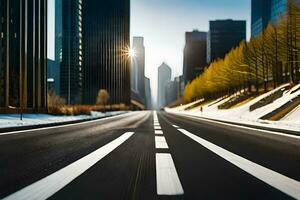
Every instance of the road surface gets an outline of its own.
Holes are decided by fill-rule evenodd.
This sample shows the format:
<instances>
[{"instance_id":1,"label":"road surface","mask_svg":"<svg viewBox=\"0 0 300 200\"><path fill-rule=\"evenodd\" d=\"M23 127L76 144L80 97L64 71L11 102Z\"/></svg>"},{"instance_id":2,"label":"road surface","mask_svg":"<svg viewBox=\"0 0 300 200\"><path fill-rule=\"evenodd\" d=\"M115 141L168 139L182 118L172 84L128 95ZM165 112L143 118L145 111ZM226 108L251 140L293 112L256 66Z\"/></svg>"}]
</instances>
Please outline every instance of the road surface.
<instances>
[{"instance_id":1,"label":"road surface","mask_svg":"<svg viewBox=\"0 0 300 200\"><path fill-rule=\"evenodd\" d=\"M300 199L300 137L291 135L236 126L184 116L179 116L162 112L145 112L131 113L100 120L56 127L0 134L0 199L139 199L272 199Z\"/></svg>"}]
</instances>

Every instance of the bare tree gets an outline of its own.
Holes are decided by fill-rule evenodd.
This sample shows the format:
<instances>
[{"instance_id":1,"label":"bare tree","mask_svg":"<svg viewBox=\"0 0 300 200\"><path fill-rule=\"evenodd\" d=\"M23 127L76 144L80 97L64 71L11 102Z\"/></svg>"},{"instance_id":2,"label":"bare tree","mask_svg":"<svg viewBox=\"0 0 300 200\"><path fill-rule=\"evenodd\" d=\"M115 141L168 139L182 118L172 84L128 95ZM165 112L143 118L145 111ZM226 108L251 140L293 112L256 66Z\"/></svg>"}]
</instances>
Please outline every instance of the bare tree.
<instances>
[{"instance_id":1,"label":"bare tree","mask_svg":"<svg viewBox=\"0 0 300 200\"><path fill-rule=\"evenodd\" d=\"M110 98L110 96L108 92L106 92L108 91L104 89L100 89L97 96L96 100L96 104L98 105L102 105L104 108L104 113L106 109L106 105L107 105Z\"/></svg>"}]
</instances>

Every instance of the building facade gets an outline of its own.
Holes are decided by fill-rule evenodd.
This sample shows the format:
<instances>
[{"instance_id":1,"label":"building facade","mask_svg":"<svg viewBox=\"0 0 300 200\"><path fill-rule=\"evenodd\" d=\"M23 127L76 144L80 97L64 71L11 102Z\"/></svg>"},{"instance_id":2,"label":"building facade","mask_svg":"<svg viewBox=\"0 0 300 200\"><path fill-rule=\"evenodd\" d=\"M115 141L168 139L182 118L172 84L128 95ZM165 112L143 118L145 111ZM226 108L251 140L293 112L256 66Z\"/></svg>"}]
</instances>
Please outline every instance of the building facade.
<instances>
[{"instance_id":1,"label":"building facade","mask_svg":"<svg viewBox=\"0 0 300 200\"><path fill-rule=\"evenodd\" d=\"M171 81L171 74L172 72L170 67L165 63L163 63L158 69L158 83L157 100L157 105L158 109L162 108L165 106L166 106L167 101L166 98L166 88L167 84Z\"/></svg>"},{"instance_id":2,"label":"building facade","mask_svg":"<svg viewBox=\"0 0 300 200\"><path fill-rule=\"evenodd\" d=\"M55 92L56 95L60 95L60 66L59 62L55 61L56 60L47 59L47 78L48 92L51 91Z\"/></svg>"},{"instance_id":3,"label":"building facade","mask_svg":"<svg viewBox=\"0 0 300 200\"><path fill-rule=\"evenodd\" d=\"M238 20L218 20L214 21L210 21L209 24L209 30L207 40L207 63L210 63L217 59L221 59L233 48L237 46L238 46L241 41L246 40L246 21Z\"/></svg>"},{"instance_id":4,"label":"building facade","mask_svg":"<svg viewBox=\"0 0 300 200\"><path fill-rule=\"evenodd\" d=\"M251 3L251 37L256 37L260 35L267 26L271 19L271 1L273 0L252 0Z\"/></svg>"},{"instance_id":5,"label":"building facade","mask_svg":"<svg viewBox=\"0 0 300 200\"><path fill-rule=\"evenodd\" d=\"M183 71L183 75L185 83L186 84L196 78L199 74L203 73L205 66L206 68L207 62L207 33L205 32L194 31L192 32L187 32L185 36L186 38L186 42L184 50L184 58Z\"/></svg>"},{"instance_id":6,"label":"building facade","mask_svg":"<svg viewBox=\"0 0 300 200\"><path fill-rule=\"evenodd\" d=\"M83 104L95 104L97 95L100 89L106 89L110 95L110 99L109 103L114 104L123 103L129 105L130 101L131 88L130 83L130 59L128 55L128 51L130 44L130 0L112 0L108 1L90 0L86 0L83 4L83 24L83 50L84 75Z\"/></svg>"},{"instance_id":7,"label":"building facade","mask_svg":"<svg viewBox=\"0 0 300 200\"><path fill-rule=\"evenodd\" d=\"M149 78L145 77L145 96L146 108L149 110L153 109L152 108L152 96L151 87L151 83Z\"/></svg>"},{"instance_id":8,"label":"building facade","mask_svg":"<svg viewBox=\"0 0 300 200\"><path fill-rule=\"evenodd\" d=\"M137 90L137 91L145 100L145 55L144 38L142 37L133 37L132 49L133 49L135 54L132 59L132 66L131 71L132 83L133 89Z\"/></svg>"},{"instance_id":9,"label":"building facade","mask_svg":"<svg viewBox=\"0 0 300 200\"><path fill-rule=\"evenodd\" d=\"M287 9L287 1L289 0L271 0L271 20L273 24L275 24L279 21L282 16L286 15Z\"/></svg>"},{"instance_id":10,"label":"building facade","mask_svg":"<svg viewBox=\"0 0 300 200\"><path fill-rule=\"evenodd\" d=\"M55 11L56 15L55 36L55 60L60 63L60 79L61 85L60 92L60 96L66 100L67 104L78 104L82 103L82 96L83 74L83 61L82 38L82 0L56 0Z\"/></svg>"},{"instance_id":11,"label":"building facade","mask_svg":"<svg viewBox=\"0 0 300 200\"><path fill-rule=\"evenodd\" d=\"M47 103L47 0L28 0L24 1L16 0L0 0L0 87L0 110L3 112L17 112L21 111L32 112L39 112L46 111Z\"/></svg>"}]
</instances>

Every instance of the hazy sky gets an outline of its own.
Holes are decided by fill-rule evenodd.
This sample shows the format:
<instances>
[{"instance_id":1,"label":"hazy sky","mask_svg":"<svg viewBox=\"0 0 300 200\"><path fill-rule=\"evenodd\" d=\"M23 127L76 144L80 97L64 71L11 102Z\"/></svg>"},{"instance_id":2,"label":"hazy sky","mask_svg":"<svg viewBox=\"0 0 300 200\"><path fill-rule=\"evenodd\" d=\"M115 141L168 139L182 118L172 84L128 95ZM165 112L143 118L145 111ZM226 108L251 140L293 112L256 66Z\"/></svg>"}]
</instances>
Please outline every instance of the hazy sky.
<instances>
[{"instance_id":1,"label":"hazy sky","mask_svg":"<svg viewBox=\"0 0 300 200\"><path fill-rule=\"evenodd\" d=\"M151 79L153 95L155 98L156 96L157 67L164 61L171 67L173 72L172 77L174 77L182 74L183 56L183 51L185 39L185 31L191 31L195 29L202 31L208 31L208 21L218 19L238 19L247 20L247 25L248 29L247 33L249 39L250 33L250 22L251 0L131 0L131 36L143 36L145 40L146 56L146 76ZM54 0L49 0L49 26L48 30L49 38L48 49L50 58L54 58Z\"/></svg>"}]
</instances>

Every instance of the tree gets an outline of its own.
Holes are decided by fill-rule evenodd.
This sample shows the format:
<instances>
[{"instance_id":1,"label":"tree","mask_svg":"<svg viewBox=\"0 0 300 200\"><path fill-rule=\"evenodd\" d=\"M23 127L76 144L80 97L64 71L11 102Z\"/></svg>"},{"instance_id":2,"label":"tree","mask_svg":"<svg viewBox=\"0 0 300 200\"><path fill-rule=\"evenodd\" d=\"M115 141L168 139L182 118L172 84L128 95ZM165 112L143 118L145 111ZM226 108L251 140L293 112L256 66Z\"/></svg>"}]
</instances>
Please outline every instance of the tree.
<instances>
[{"instance_id":1,"label":"tree","mask_svg":"<svg viewBox=\"0 0 300 200\"><path fill-rule=\"evenodd\" d=\"M105 113L105 109L108 102L110 98L110 96L108 92L106 91L108 90L102 89L100 90L99 90L96 100L96 104L99 105L105 106L104 107L104 111Z\"/></svg>"}]
</instances>

